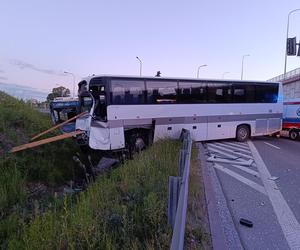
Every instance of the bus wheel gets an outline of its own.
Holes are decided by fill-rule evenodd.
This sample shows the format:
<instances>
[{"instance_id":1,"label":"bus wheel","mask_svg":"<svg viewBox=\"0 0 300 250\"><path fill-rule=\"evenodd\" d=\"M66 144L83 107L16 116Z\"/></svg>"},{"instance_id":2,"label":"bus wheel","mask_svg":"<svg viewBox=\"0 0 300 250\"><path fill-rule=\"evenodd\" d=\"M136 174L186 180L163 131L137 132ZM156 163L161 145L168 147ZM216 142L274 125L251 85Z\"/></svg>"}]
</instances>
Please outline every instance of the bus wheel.
<instances>
[{"instance_id":1,"label":"bus wheel","mask_svg":"<svg viewBox=\"0 0 300 250\"><path fill-rule=\"evenodd\" d=\"M250 131L248 126L244 125L242 125L237 127L236 136L236 140L240 142L244 142L249 139L250 135Z\"/></svg>"},{"instance_id":2,"label":"bus wheel","mask_svg":"<svg viewBox=\"0 0 300 250\"><path fill-rule=\"evenodd\" d=\"M297 130L293 129L289 132L289 138L293 140L296 140L298 138L299 134L299 132Z\"/></svg>"}]
</instances>

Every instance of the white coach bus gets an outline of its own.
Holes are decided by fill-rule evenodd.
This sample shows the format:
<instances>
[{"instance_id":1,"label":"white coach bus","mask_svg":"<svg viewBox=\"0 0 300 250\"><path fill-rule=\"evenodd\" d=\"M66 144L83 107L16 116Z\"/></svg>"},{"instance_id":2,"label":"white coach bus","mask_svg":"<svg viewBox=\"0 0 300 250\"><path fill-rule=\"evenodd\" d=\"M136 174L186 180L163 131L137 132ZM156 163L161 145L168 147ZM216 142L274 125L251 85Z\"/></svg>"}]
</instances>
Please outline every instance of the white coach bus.
<instances>
[{"instance_id":1,"label":"white coach bus","mask_svg":"<svg viewBox=\"0 0 300 250\"><path fill-rule=\"evenodd\" d=\"M281 131L283 106L282 99L282 88L280 83L249 81L174 78L152 77L108 76L93 76L85 79L79 83L79 97L81 108L81 112L87 110L88 114L76 120L76 129L86 131L85 135L79 137L78 141L83 144L87 144L90 148L100 150L139 149L145 145L162 138L179 138L182 128L190 130L193 141L203 141L230 138L235 138L239 141L246 141L249 137L273 134Z\"/></svg>"}]
</instances>

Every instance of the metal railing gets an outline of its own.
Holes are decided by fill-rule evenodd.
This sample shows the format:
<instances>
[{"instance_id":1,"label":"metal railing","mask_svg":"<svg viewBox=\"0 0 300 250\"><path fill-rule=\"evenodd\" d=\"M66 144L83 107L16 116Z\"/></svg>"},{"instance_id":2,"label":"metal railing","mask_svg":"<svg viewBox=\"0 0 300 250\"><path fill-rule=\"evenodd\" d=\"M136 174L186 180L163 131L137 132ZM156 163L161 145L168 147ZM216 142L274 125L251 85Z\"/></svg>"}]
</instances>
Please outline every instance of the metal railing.
<instances>
[{"instance_id":1,"label":"metal railing","mask_svg":"<svg viewBox=\"0 0 300 250\"><path fill-rule=\"evenodd\" d=\"M171 226L173 230L171 245L170 249L175 250L182 250L184 246L185 231L188 197L189 176L190 170L190 166L192 143L192 141L189 130L182 129L182 133L180 138L182 142L182 147L180 151L179 161L178 168L178 176L169 176L169 186L168 209L168 222Z\"/></svg>"},{"instance_id":2,"label":"metal railing","mask_svg":"<svg viewBox=\"0 0 300 250\"><path fill-rule=\"evenodd\" d=\"M272 78L266 81L273 82L281 82L292 78L298 75L300 75L300 68L297 68L293 70L286 73L287 74L282 74L273 78Z\"/></svg>"}]
</instances>

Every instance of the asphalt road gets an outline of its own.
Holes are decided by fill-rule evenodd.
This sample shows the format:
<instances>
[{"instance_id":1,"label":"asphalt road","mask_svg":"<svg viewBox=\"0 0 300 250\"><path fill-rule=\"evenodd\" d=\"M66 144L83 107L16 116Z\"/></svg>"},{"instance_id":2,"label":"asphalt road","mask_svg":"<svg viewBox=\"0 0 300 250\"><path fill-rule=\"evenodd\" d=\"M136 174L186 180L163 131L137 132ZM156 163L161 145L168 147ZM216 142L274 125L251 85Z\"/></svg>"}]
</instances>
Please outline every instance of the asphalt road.
<instances>
[{"instance_id":1,"label":"asphalt road","mask_svg":"<svg viewBox=\"0 0 300 250\"><path fill-rule=\"evenodd\" d=\"M241 242L245 249L300 249L300 145L300 141L293 141L283 138L262 137L253 139L251 143L240 143L230 140L204 143L207 149L207 157L209 161L208 167L214 168L223 191L232 219L240 237ZM253 227L247 227L240 224L240 218L248 219L253 223Z\"/></svg>"},{"instance_id":2,"label":"asphalt road","mask_svg":"<svg viewBox=\"0 0 300 250\"><path fill-rule=\"evenodd\" d=\"M278 187L282 194L285 200L295 216L298 222L300 222L300 141L293 141L288 139L282 138L278 139L274 138L258 138L253 141L268 169L273 176L280 177L276 182ZM270 146L272 145L276 146L277 148Z\"/></svg>"}]
</instances>

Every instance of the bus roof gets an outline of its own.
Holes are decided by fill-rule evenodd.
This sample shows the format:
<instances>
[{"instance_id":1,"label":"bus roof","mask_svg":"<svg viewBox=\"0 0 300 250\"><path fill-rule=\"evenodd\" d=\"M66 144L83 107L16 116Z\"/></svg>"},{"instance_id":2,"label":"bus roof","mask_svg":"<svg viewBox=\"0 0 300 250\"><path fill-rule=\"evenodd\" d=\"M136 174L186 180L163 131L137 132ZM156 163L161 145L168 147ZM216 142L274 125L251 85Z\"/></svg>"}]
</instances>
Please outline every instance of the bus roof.
<instances>
[{"instance_id":1,"label":"bus roof","mask_svg":"<svg viewBox=\"0 0 300 250\"><path fill-rule=\"evenodd\" d=\"M119 78L126 79L132 79L157 80L162 79L160 80L165 80L190 81L199 81L214 82L218 82L222 83L222 82L226 83L230 82L241 83L276 83L274 82L261 81L251 80L247 80L227 79L218 79L198 78L193 78L173 77L163 77L143 76L123 75L108 75L102 74L104 75L94 75L86 77L82 79L88 82L92 79L95 78L110 78L121 79Z\"/></svg>"}]
</instances>

